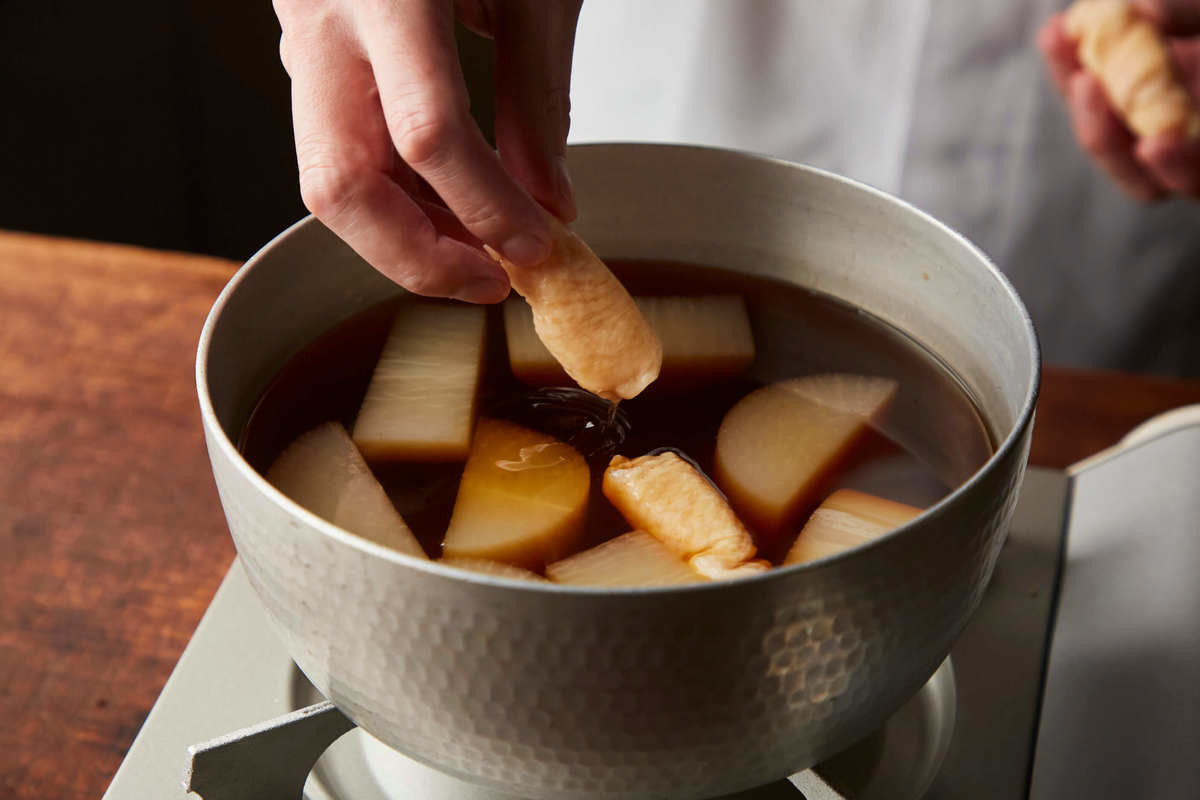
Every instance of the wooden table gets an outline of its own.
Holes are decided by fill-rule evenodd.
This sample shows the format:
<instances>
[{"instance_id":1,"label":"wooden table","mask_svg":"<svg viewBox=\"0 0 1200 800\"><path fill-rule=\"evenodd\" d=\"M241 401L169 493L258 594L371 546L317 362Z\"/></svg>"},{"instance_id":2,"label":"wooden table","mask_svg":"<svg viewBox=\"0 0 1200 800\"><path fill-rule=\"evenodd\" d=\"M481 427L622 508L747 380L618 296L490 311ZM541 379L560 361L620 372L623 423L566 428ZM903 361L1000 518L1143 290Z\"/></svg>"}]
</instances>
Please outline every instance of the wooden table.
<instances>
[{"instance_id":1,"label":"wooden table","mask_svg":"<svg viewBox=\"0 0 1200 800\"><path fill-rule=\"evenodd\" d=\"M0 652L0 798L98 798L104 791L234 555L205 456L193 381L193 355L204 315L236 265L219 259L0 232ZM1031 460L1041 466L1062 467L1111 444L1137 423L1165 409L1200 401L1200 381L1177 381L1122 374L1047 368Z\"/></svg>"}]
</instances>

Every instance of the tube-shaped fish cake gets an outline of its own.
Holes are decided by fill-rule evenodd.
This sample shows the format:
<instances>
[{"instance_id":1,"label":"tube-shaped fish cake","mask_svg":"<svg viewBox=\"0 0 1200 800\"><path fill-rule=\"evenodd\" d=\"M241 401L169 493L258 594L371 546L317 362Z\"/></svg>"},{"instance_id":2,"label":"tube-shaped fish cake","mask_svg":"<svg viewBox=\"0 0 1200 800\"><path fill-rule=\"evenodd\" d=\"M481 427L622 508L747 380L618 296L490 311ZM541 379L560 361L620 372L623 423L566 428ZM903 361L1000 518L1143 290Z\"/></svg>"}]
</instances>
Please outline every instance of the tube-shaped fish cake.
<instances>
[{"instance_id":1,"label":"tube-shaped fish cake","mask_svg":"<svg viewBox=\"0 0 1200 800\"><path fill-rule=\"evenodd\" d=\"M1066 11L1064 23L1067 34L1077 41L1078 58L1086 70L1096 76L1104 88L1111 104L1133 132L1142 137L1175 132L1190 140L1200 136L1200 115L1194 99L1178 79L1166 42L1154 25L1142 18L1126 0L1078 0Z\"/></svg>"},{"instance_id":2,"label":"tube-shaped fish cake","mask_svg":"<svg viewBox=\"0 0 1200 800\"><path fill-rule=\"evenodd\" d=\"M755 558L756 550L752 537L714 486L693 466L673 452L667 451L631 459L614 455L603 477L602 490L605 496L633 527L651 534L703 576L710 579L722 579L754 574L769 569L769 563Z\"/></svg>"},{"instance_id":3,"label":"tube-shaped fish cake","mask_svg":"<svg viewBox=\"0 0 1200 800\"><path fill-rule=\"evenodd\" d=\"M526 299L532 309L535 329L542 342L579 386L613 402L634 397L658 377L662 360L662 343L625 288L587 245L551 215L546 214L554 242L550 257L541 264L530 267L517 266L489 250L507 272L514 289Z\"/></svg>"}]
</instances>

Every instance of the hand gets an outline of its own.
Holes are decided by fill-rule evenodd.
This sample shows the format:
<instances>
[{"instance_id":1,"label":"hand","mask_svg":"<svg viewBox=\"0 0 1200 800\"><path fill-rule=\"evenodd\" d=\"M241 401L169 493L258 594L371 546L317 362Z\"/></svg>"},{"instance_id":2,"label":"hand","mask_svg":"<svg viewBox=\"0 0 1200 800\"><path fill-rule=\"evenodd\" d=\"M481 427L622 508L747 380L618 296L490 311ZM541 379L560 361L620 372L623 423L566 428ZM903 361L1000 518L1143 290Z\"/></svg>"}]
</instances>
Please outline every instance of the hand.
<instances>
[{"instance_id":1,"label":"hand","mask_svg":"<svg viewBox=\"0 0 1200 800\"><path fill-rule=\"evenodd\" d=\"M282 28L281 59L292 80L292 105L302 198L307 208L385 275L415 293L497 303L510 291L507 276L479 247L486 242L516 264L537 264L549 254L549 232L537 202L569 222L576 212L564 161L569 119L568 93L575 26L582 0L274 0ZM466 26L496 40L496 136L499 155L491 150L468 112L469 101L458 60L454 32L455 13Z\"/></svg>"},{"instance_id":2,"label":"hand","mask_svg":"<svg viewBox=\"0 0 1200 800\"><path fill-rule=\"evenodd\" d=\"M1065 99L1079 145L1130 195L1140 200L1149 201L1174 193L1200 198L1200 141L1187 142L1179 134L1165 134L1138 139L1114 112L1099 81L1081 67L1076 55L1076 44L1065 32L1062 13L1050 18L1038 33L1037 41L1056 86ZM1188 36L1193 38L1169 38L1168 42L1181 78L1194 97L1200 98L1200 36L1200 0L1134 0L1138 10L1169 37Z\"/></svg>"}]
</instances>

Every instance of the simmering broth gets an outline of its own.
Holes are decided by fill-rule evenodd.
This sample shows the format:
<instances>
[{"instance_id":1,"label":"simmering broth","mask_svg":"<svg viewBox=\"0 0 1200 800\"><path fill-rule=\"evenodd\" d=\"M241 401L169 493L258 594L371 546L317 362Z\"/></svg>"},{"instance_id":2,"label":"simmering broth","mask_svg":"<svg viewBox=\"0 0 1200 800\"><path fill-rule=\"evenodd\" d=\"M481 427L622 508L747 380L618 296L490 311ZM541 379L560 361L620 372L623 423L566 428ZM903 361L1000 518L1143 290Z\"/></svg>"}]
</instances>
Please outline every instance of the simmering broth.
<instances>
[{"instance_id":1,"label":"simmering broth","mask_svg":"<svg viewBox=\"0 0 1200 800\"><path fill-rule=\"evenodd\" d=\"M725 270L660 261L612 260L608 264L635 296L735 293L745 298L755 343L756 359L744 374L685 390L651 386L643 395L619 404L629 430L615 452L632 457L661 448L676 448L711 476L717 431L727 410L754 389L781 379L821 373L852 373L893 378L899 386L892 405L846 463L827 481L826 492L849 487L924 508L964 481L989 458L993 446L986 427L962 384L937 360L909 338L875 318L839 301L789 284ZM323 421L336 420L352 427L399 302L444 302L406 299L385 302L348 319L301 350L284 367L264 393L244 431L240 448L250 463L262 473L291 441ZM394 504L430 556L437 557L454 505L462 463L408 463L373 467ZM479 406L481 415L503 417L563 437L564 425L583 424L566 409L555 412L534 409L527 397L532 389L513 377L507 358L502 308L488 308L486 356ZM583 548L628 531L630 527L599 492L600 478L610 452L598 447L589 459L593 477ZM783 554L775 549L762 554L776 560Z\"/></svg>"}]
</instances>

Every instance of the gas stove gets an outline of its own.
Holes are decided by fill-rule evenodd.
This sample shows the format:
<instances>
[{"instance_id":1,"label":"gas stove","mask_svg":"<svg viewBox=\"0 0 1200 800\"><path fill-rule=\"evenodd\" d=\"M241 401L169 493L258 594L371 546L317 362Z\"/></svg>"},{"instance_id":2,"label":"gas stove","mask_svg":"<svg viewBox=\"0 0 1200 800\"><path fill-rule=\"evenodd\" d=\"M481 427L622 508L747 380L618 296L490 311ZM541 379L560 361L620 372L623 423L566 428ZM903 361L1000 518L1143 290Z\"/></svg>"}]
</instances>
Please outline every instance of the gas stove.
<instances>
[{"instance_id":1,"label":"gas stove","mask_svg":"<svg viewBox=\"0 0 1200 800\"><path fill-rule=\"evenodd\" d=\"M976 798L982 800L1066 797L1200 797L1200 636L1200 585L1192 578L1200 564L1200 415L1178 414L1139 430L1119 446L1064 472L1031 469L1026 476L1011 531L982 604L945 662L913 698L869 738L813 769L735 796L744 800ZM351 723L310 685L280 644L236 559L105 795L106 800L296 798L311 800L519 800L461 781L396 753ZM1131 641L1147 661L1140 672L1096 656L1119 648Z\"/></svg>"}]
</instances>

